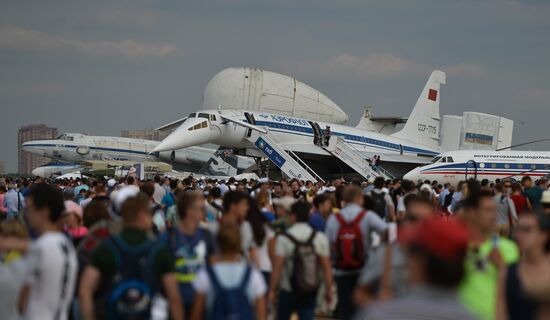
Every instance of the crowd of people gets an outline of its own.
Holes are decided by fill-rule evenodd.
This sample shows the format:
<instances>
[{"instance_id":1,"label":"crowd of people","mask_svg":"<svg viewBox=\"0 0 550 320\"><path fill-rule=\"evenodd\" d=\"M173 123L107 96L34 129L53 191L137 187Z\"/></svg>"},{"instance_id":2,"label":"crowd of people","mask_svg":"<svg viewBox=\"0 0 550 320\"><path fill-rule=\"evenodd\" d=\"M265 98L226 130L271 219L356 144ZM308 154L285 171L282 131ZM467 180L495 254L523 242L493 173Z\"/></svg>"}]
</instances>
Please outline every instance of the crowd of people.
<instances>
[{"instance_id":1,"label":"crowd of people","mask_svg":"<svg viewBox=\"0 0 550 320\"><path fill-rule=\"evenodd\" d=\"M496 182L468 180L455 186L434 181L385 181L382 177L371 181L336 179L324 182L289 180L217 180L189 178L181 180L158 176L148 181L129 176L121 179L87 178L58 180L2 178L0 182L0 307L3 319L311 319L319 317L346 319L542 319L550 316L550 193L547 179L532 180L528 175L519 182L507 179Z\"/></svg>"}]
</instances>

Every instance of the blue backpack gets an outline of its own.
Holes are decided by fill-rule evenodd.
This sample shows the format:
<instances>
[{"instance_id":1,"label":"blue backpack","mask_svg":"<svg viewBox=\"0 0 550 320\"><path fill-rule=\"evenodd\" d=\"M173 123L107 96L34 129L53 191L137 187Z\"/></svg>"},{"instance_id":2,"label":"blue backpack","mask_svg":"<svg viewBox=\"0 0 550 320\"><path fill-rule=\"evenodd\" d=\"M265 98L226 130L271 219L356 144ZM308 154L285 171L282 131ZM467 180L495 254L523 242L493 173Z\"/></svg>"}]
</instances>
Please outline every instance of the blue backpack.
<instances>
[{"instance_id":1,"label":"blue backpack","mask_svg":"<svg viewBox=\"0 0 550 320\"><path fill-rule=\"evenodd\" d=\"M212 309L208 314L208 320L215 320L221 319L230 320L250 320L254 319L254 311L246 293L246 289L251 275L251 268L247 267L241 282L237 287L228 289L222 287L214 271L210 265L206 267L207 272L214 290L214 297Z\"/></svg>"},{"instance_id":2,"label":"blue backpack","mask_svg":"<svg viewBox=\"0 0 550 320\"><path fill-rule=\"evenodd\" d=\"M152 271L153 260L160 247L155 242L148 240L138 246L131 246L127 244L118 236L111 236L106 241L106 243L114 254L117 265L116 272L112 279L107 291L106 301L107 305L106 311L107 319L125 319L138 320L151 318L151 307L153 298L157 290L159 285Z\"/></svg>"}]
</instances>

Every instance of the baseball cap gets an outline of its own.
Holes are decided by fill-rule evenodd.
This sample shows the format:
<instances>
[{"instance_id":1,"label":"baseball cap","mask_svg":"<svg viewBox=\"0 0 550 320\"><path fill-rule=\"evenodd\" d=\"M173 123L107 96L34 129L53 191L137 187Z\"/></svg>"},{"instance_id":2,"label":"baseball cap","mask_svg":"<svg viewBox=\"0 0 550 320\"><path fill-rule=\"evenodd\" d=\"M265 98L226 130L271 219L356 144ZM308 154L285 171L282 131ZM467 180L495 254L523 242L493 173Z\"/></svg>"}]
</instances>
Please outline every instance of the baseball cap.
<instances>
[{"instance_id":1,"label":"baseball cap","mask_svg":"<svg viewBox=\"0 0 550 320\"><path fill-rule=\"evenodd\" d=\"M111 178L111 180L110 178L107 182L107 187L109 188L113 188L116 184L117 183L116 180Z\"/></svg>"},{"instance_id":2,"label":"baseball cap","mask_svg":"<svg viewBox=\"0 0 550 320\"><path fill-rule=\"evenodd\" d=\"M122 204L129 198L136 197L139 193L139 189L131 186L127 186L111 194L111 204L109 208L110 213L112 217L116 218L121 216Z\"/></svg>"},{"instance_id":3,"label":"baseball cap","mask_svg":"<svg viewBox=\"0 0 550 320\"><path fill-rule=\"evenodd\" d=\"M433 255L444 260L454 260L463 256L466 251L468 246L469 234L466 227L462 222L455 220L444 221L436 217L424 221L417 226L411 228L400 234L400 242L407 246L420 246L428 252Z\"/></svg>"}]
</instances>

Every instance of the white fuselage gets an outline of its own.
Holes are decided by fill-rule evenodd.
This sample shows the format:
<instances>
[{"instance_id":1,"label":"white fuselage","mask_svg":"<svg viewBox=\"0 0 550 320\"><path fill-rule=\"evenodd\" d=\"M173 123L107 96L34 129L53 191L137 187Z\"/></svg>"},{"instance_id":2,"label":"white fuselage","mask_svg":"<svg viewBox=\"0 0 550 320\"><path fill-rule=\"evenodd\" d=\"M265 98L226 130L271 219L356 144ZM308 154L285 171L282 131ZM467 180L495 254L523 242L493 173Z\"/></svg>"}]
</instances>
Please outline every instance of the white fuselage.
<instances>
[{"instance_id":1,"label":"white fuselage","mask_svg":"<svg viewBox=\"0 0 550 320\"><path fill-rule=\"evenodd\" d=\"M509 178L519 180L524 176L530 176L536 179L550 174L550 152L540 151L490 151L463 150L443 153L437 156L428 164L415 168L404 176L404 179L415 181L422 180L435 180L441 183L447 183L456 184L460 181L475 178L480 180L487 179L492 182L498 179L502 179Z\"/></svg>"},{"instance_id":2,"label":"white fuselage","mask_svg":"<svg viewBox=\"0 0 550 320\"><path fill-rule=\"evenodd\" d=\"M117 137L99 136L89 136L81 134L65 134L54 140L38 140L25 142L21 148L25 151L66 163L84 163L88 161L135 161L136 163L161 161L172 164L184 166L190 171L195 171L207 162L213 155L215 150L196 146L192 148L182 150L152 153L152 150L160 143L157 141L138 139ZM252 165L253 161L239 161L239 169L245 169Z\"/></svg>"},{"instance_id":3,"label":"white fuselage","mask_svg":"<svg viewBox=\"0 0 550 320\"><path fill-rule=\"evenodd\" d=\"M156 147L155 151L163 151L180 149L207 143L211 143L234 148L254 148L253 143L246 139L247 133L250 129L223 119L220 115L224 116L240 123L252 124L256 126L266 128L278 143L286 150L297 152L324 155L330 155L327 151L318 147L313 143L316 126L322 134L330 126L330 135L341 137L355 149L360 152L365 152L373 154L391 154L417 157L422 156L436 156L439 151L414 142L368 131L363 129L342 125L312 121L304 119L259 112L254 113L241 110L207 110L191 115L169 136ZM253 124L247 119L246 112L255 119ZM420 158L418 163L424 162Z\"/></svg>"}]
</instances>

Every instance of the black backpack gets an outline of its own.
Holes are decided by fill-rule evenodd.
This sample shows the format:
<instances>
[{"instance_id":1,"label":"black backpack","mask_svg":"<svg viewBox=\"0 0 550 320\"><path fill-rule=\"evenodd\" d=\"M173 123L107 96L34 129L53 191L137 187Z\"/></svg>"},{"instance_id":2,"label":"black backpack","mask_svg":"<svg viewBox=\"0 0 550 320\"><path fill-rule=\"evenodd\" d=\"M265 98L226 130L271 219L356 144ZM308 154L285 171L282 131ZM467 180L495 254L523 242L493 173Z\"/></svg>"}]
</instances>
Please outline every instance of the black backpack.
<instances>
[{"instance_id":1,"label":"black backpack","mask_svg":"<svg viewBox=\"0 0 550 320\"><path fill-rule=\"evenodd\" d=\"M138 320L151 318L151 307L153 298L159 287L159 283L155 279L152 268L153 266L153 260L160 247L158 243L148 240L137 246L131 246L126 243L118 236L111 236L105 241L115 256L115 260L117 263L115 275L112 278L107 290L106 300L107 306L106 311L107 319L119 319Z\"/></svg>"},{"instance_id":2,"label":"black backpack","mask_svg":"<svg viewBox=\"0 0 550 320\"><path fill-rule=\"evenodd\" d=\"M386 210L387 204L385 198L385 194L384 192L378 193L373 190L371 193L371 197L373 205L373 207L372 211L373 211L379 215L382 219L384 219L386 214Z\"/></svg>"},{"instance_id":3,"label":"black backpack","mask_svg":"<svg viewBox=\"0 0 550 320\"><path fill-rule=\"evenodd\" d=\"M281 233L293 242L295 247L292 259L293 263L293 269L290 277L290 281L293 293L295 296L302 297L310 297L316 295L320 285L319 272L319 261L313 243L316 234L316 230L312 230L312 234L306 242L301 242L288 233Z\"/></svg>"}]
</instances>

